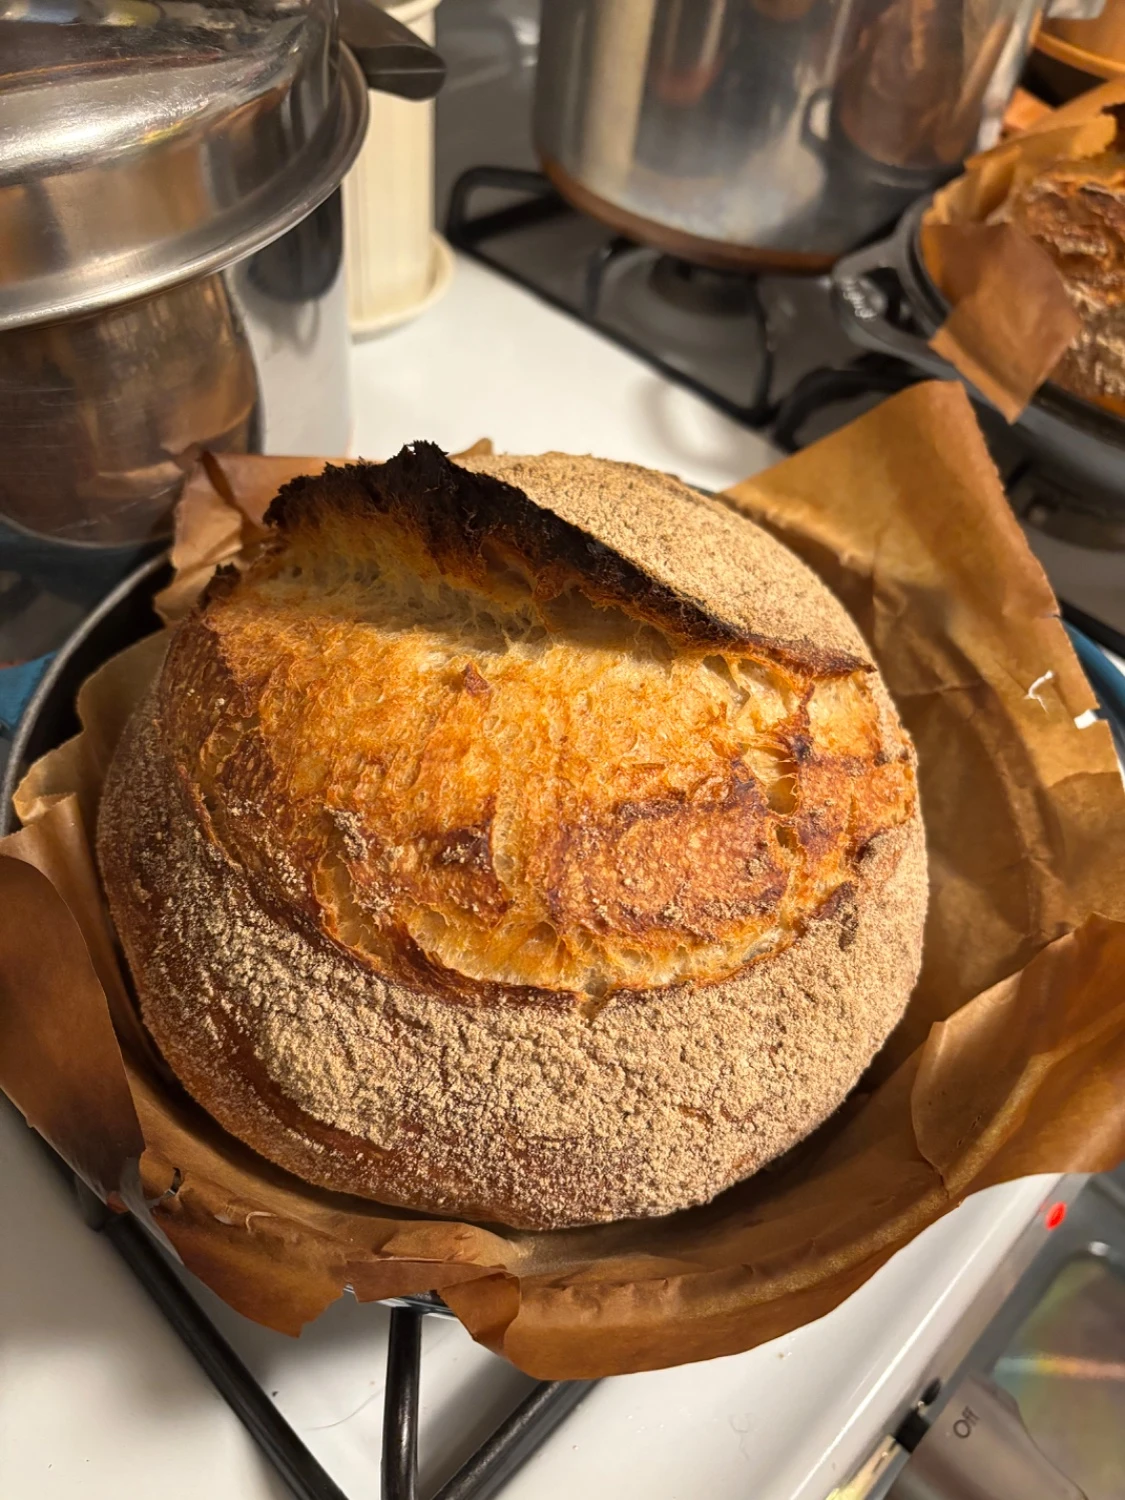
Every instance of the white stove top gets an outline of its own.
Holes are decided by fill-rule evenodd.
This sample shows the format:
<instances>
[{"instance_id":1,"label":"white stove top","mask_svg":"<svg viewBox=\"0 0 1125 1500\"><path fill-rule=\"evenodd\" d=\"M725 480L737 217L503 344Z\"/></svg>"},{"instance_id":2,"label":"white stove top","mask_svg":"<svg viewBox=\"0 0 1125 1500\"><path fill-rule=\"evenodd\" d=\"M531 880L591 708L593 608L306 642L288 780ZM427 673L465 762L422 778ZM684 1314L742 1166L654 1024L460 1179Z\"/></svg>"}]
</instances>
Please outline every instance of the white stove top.
<instances>
[{"instance_id":1,"label":"white stove top","mask_svg":"<svg viewBox=\"0 0 1125 1500\"><path fill-rule=\"evenodd\" d=\"M659 1500L825 1500L929 1380L934 1352L1059 1187L1055 1178L1032 1178L978 1195L918 1239L829 1317L746 1355L601 1383L503 1492L506 1500L598 1500L643 1494ZM238 1424L107 1244L86 1228L16 1114L0 1111L0 1174L9 1204L0 1245L0 1494L49 1500L97 1500L159 1492L164 1500L265 1500L285 1493ZM418 322L355 350L356 453L376 459L421 436L455 451L486 435L508 451L569 450L643 462L716 490L774 461L770 446L592 333L469 262L461 262L447 299ZM256 1328L200 1289L198 1296L314 1454L354 1500L376 1495L388 1311L343 1300L296 1341ZM526 1378L478 1347L451 1321L428 1318L423 1332L421 1494L450 1475L529 1387Z\"/></svg>"},{"instance_id":2,"label":"white stove top","mask_svg":"<svg viewBox=\"0 0 1125 1500\"><path fill-rule=\"evenodd\" d=\"M602 1381L504 1491L504 1500L613 1500L634 1495L673 1500L825 1500L930 1379L930 1352L976 1297L1054 1189L1055 1178L1034 1178L978 1195L926 1233L829 1317L750 1353L672 1370ZM163 1500L280 1500L288 1493L107 1242L84 1225L68 1192L15 1112L0 1106L0 1179L18 1211L0 1237L0 1493L22 1500L116 1500L159 1492ZM316 1457L353 1500L377 1495L388 1311L380 1305L337 1304L296 1341L252 1325L197 1286L198 1298ZM530 1387L531 1381L471 1342L455 1322L433 1317L424 1322L420 1439L420 1494L428 1495L451 1475Z\"/></svg>"},{"instance_id":3,"label":"white stove top","mask_svg":"<svg viewBox=\"0 0 1125 1500\"><path fill-rule=\"evenodd\" d=\"M355 456L384 459L408 441L425 437L454 452L485 436L493 440L498 451L535 453L555 449L637 462L675 473L706 488L720 489L774 462L779 455L765 438L734 423L690 392L669 382L635 357L470 260L459 258L456 275L445 299L417 321L384 336L353 346Z\"/></svg>"}]
</instances>

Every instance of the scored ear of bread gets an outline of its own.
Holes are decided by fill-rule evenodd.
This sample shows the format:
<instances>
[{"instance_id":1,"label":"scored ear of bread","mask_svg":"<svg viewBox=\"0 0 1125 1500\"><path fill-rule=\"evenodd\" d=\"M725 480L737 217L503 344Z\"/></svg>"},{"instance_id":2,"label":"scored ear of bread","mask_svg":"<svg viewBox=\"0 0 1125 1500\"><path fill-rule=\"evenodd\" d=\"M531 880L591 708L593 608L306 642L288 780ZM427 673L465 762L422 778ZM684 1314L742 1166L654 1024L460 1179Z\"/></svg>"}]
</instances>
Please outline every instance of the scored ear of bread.
<instances>
[{"instance_id":1,"label":"scored ear of bread","mask_svg":"<svg viewBox=\"0 0 1125 1500\"><path fill-rule=\"evenodd\" d=\"M550 454L535 460L480 455L458 466L422 443L385 465L355 465L287 485L269 511L275 536L242 574L226 574L174 636L156 691L118 752L106 786L99 841L103 875L151 1032L187 1088L231 1131L310 1180L412 1206L538 1227L665 1211L706 1198L791 1144L838 1104L903 1008L918 965L926 886L912 751L852 622L816 579L780 545L720 504L637 467Z\"/></svg>"}]
</instances>

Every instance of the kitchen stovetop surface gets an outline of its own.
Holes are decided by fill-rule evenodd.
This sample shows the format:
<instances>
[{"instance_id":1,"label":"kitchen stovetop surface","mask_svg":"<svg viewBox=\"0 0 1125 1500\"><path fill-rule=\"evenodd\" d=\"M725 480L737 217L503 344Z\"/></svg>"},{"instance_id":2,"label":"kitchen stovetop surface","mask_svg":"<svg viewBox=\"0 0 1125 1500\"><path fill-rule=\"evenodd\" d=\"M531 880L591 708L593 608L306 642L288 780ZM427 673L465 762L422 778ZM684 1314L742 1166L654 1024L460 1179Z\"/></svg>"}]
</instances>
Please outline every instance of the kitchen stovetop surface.
<instances>
[{"instance_id":1,"label":"kitchen stovetop surface","mask_svg":"<svg viewBox=\"0 0 1125 1500\"><path fill-rule=\"evenodd\" d=\"M504 1490L504 1500L565 1500L647 1494L659 1500L744 1500L822 1500L865 1454L891 1413L903 1409L927 1381L927 1348L963 1313L1054 1189L1054 1180L1037 1178L979 1195L925 1234L828 1318L750 1353L677 1369L602 1381ZM0 1175L10 1206L0 1244L0 1313L5 1331L0 1367L0 1445L5 1494L67 1500L147 1493L143 1486L159 1474L161 1496L223 1500L276 1500L287 1492L110 1246L82 1222L72 1196L14 1110L0 1103ZM376 1494L389 1309L342 1299L296 1341L249 1324L190 1278L192 1290L299 1435L351 1499ZM474 1344L453 1320L429 1318L423 1328L420 1495L431 1495L531 1385L526 1377Z\"/></svg>"}]
</instances>

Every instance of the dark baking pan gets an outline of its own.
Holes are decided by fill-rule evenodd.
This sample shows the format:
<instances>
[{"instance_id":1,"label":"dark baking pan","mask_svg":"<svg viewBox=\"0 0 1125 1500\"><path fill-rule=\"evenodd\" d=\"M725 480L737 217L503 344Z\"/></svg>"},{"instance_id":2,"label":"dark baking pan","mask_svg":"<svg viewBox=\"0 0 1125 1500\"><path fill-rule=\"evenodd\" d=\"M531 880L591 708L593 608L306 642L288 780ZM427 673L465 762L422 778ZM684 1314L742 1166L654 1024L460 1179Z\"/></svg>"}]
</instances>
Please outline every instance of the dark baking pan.
<instances>
[{"instance_id":1,"label":"dark baking pan","mask_svg":"<svg viewBox=\"0 0 1125 1500\"><path fill-rule=\"evenodd\" d=\"M149 559L124 578L86 617L55 654L17 723L0 788L0 836L15 826L11 797L26 768L37 758L79 731L76 707L77 691L87 676L117 652L161 626L152 606L153 595L172 575L166 553Z\"/></svg>"},{"instance_id":2,"label":"dark baking pan","mask_svg":"<svg viewBox=\"0 0 1125 1500\"><path fill-rule=\"evenodd\" d=\"M948 317L949 305L927 272L921 256L919 239L922 217L931 200L926 196L912 205L891 235L840 259L831 273L834 306L848 337L862 347L900 359L927 376L962 380L977 403L988 407L987 399L929 347L928 340ZM1125 519L1125 420L1046 381L1013 426L1021 434L1044 469L1078 496L1091 491Z\"/></svg>"}]
</instances>

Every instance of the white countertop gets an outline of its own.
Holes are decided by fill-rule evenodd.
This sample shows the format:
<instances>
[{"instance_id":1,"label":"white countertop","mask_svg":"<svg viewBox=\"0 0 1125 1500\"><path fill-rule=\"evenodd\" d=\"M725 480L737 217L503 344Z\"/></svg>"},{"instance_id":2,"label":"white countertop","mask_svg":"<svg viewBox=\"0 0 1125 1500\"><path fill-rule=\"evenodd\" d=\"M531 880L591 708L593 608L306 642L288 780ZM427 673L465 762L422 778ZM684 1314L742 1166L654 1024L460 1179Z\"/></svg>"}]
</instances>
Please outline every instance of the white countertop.
<instances>
[{"instance_id":1,"label":"white countertop","mask_svg":"<svg viewBox=\"0 0 1125 1500\"><path fill-rule=\"evenodd\" d=\"M555 449L637 462L669 471L706 488L720 489L770 464L778 454L764 438L737 425L690 392L673 385L630 354L468 259L461 258L447 297L416 322L353 347L355 455L383 459L411 440L430 439L452 453L488 436L499 452L534 453Z\"/></svg>"},{"instance_id":2,"label":"white countertop","mask_svg":"<svg viewBox=\"0 0 1125 1500\"><path fill-rule=\"evenodd\" d=\"M831 1316L754 1352L681 1369L603 1382L505 1491L505 1500L599 1500L642 1494L663 1500L821 1500L858 1462L886 1423L923 1385L938 1337L972 1301L1050 1193L1055 1179L1035 1178L980 1194L922 1236ZM106 1242L86 1227L17 1115L0 1107L0 1179L7 1197L0 1247L0 1496L7 1500L104 1500L159 1494L162 1500L274 1500L287 1492ZM706 487L721 488L772 461L769 446L615 347L474 265L462 261L448 297L423 319L355 350L356 452L383 458L411 439L430 438L453 452L486 435L508 451L584 450L662 467ZM387 1310L343 1300L294 1342L251 1325L200 1289L199 1296L304 1440L354 1500L376 1495ZM527 1380L476 1346L452 1321L427 1319L422 1382L422 1495L448 1475L517 1400Z\"/></svg>"}]
</instances>

